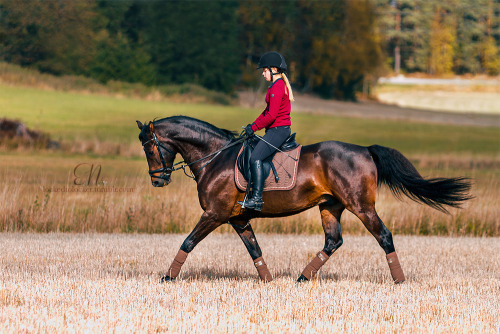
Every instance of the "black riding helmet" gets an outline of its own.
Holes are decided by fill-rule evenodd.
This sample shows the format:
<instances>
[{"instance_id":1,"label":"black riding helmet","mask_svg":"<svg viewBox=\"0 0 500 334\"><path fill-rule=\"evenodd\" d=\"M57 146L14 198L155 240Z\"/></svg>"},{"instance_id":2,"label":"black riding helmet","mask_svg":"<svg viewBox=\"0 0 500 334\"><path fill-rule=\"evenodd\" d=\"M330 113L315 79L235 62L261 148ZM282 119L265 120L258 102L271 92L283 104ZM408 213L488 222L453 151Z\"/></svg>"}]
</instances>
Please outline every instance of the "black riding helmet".
<instances>
[{"instance_id":1,"label":"black riding helmet","mask_svg":"<svg viewBox=\"0 0 500 334\"><path fill-rule=\"evenodd\" d=\"M287 70L287 65L285 59L280 53L273 51L272 52L268 52L266 53L260 58L257 69L264 68L269 68L269 69L271 73L271 79L273 75L271 68L272 67L278 68L280 74Z\"/></svg>"},{"instance_id":2,"label":"black riding helmet","mask_svg":"<svg viewBox=\"0 0 500 334\"><path fill-rule=\"evenodd\" d=\"M280 53L274 51L266 53L260 58L257 69L263 68L266 67L275 67L282 71L286 71L287 69L287 65L285 61L285 59Z\"/></svg>"}]
</instances>

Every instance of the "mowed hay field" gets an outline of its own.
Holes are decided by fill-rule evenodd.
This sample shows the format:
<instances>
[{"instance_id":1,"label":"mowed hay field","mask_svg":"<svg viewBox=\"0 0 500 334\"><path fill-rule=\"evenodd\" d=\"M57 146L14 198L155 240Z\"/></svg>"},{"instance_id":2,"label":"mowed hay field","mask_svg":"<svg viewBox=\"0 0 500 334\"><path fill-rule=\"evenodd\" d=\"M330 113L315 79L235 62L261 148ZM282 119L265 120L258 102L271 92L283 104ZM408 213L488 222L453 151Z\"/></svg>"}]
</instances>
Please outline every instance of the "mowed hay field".
<instances>
[{"instance_id":1,"label":"mowed hay field","mask_svg":"<svg viewBox=\"0 0 500 334\"><path fill-rule=\"evenodd\" d=\"M482 85L474 84L474 79L467 85L454 84L446 85L394 85L388 84L378 85L375 89L375 94L378 100L386 103L395 104L404 107L412 107L422 109L468 113L500 114L500 81L496 80L496 86L494 81L490 81L490 85Z\"/></svg>"},{"instance_id":2,"label":"mowed hay field","mask_svg":"<svg viewBox=\"0 0 500 334\"><path fill-rule=\"evenodd\" d=\"M372 236L345 236L343 245L322 268L317 279L299 285L295 281L304 267L322 246L323 236L285 235L257 235L274 280L266 284L260 282L250 257L236 234L211 234L189 255L177 282L162 284L158 281L169 265L185 235L89 234L20 234L0 233L0 308L0 327L2 332L119 332L222 333L312 333L332 331L367 332L397 332L414 333L429 332L498 333L500 329L500 240L496 238L468 238L395 236L395 244L408 281L400 285L393 285L383 252Z\"/></svg>"}]
</instances>

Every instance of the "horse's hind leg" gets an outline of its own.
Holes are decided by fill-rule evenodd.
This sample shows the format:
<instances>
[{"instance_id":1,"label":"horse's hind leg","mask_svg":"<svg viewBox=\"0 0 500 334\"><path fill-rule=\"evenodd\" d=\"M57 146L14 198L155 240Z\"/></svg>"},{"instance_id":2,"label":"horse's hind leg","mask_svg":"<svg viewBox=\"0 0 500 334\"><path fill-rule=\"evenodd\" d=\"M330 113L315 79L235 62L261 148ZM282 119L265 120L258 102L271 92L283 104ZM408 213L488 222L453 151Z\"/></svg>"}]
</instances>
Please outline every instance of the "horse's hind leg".
<instances>
[{"instance_id":1,"label":"horse's hind leg","mask_svg":"<svg viewBox=\"0 0 500 334\"><path fill-rule=\"evenodd\" d=\"M401 283L406 280L396 253L391 232L387 228L379 217L374 207L372 206L359 210L354 210L352 211L363 223L368 230L376 239L379 244L383 249L385 251L390 270L395 283Z\"/></svg>"},{"instance_id":2,"label":"horse's hind leg","mask_svg":"<svg viewBox=\"0 0 500 334\"><path fill-rule=\"evenodd\" d=\"M322 219L322 224L325 234L325 242L323 250L319 252L316 256L306 267L297 281L299 282L303 281L310 280L335 251L342 245L343 241L341 233L340 217L345 208L339 203L337 204L323 204L319 205Z\"/></svg>"},{"instance_id":3,"label":"horse's hind leg","mask_svg":"<svg viewBox=\"0 0 500 334\"><path fill-rule=\"evenodd\" d=\"M254 264L258 272L260 279L265 282L269 282L272 281L272 276L269 271L267 265L264 260L262 256L262 252L258 244L253 230L248 220L241 222L230 222L236 232L242 240L254 262Z\"/></svg>"}]
</instances>

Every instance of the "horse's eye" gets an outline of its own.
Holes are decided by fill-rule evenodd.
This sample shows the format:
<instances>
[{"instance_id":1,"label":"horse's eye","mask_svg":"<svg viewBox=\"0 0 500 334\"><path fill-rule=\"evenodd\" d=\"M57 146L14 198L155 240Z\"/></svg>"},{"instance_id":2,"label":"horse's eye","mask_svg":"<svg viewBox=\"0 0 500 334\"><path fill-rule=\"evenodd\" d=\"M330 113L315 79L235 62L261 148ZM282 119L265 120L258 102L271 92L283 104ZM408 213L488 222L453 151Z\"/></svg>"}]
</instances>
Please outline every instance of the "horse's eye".
<instances>
[{"instance_id":1,"label":"horse's eye","mask_svg":"<svg viewBox=\"0 0 500 334\"><path fill-rule=\"evenodd\" d=\"M149 156L153 156L154 154L154 152L153 151L149 151L148 154Z\"/></svg>"}]
</instances>

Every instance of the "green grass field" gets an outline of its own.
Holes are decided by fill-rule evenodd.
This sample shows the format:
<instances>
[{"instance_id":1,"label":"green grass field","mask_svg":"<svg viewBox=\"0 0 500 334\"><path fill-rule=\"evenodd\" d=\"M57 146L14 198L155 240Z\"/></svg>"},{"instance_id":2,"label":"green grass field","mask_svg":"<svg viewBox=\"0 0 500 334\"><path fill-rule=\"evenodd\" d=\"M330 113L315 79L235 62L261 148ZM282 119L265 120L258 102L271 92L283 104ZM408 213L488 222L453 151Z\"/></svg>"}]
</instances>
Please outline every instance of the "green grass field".
<instances>
[{"instance_id":1,"label":"green grass field","mask_svg":"<svg viewBox=\"0 0 500 334\"><path fill-rule=\"evenodd\" d=\"M208 104L161 102L144 99L38 89L5 85L0 85L0 117L20 119L30 127L49 133L53 139L63 142L63 149L56 150L10 149L0 145L0 177L5 181L0 195L0 231L144 232L148 233L187 232L195 225L202 210L198 207L195 183L179 173L173 176L174 183L163 189L155 189L150 185L145 158L137 138L138 131L135 120L147 121L173 115L187 115L207 121L217 126L239 132L242 126L254 120L261 110ZM294 113L292 122L300 143L307 144L325 140L336 140L364 145L378 144L395 148L411 159L425 177L448 177L465 176L474 178L473 195L477 198L467 203L464 210L452 210L450 216L408 201L399 202L384 188L380 191L377 209L385 222L393 232L406 234L483 235L500 236L499 208L498 204L500 176L500 130L496 127L486 127L439 125L412 122L336 117L326 115ZM56 193L53 188L73 187L73 168L80 163L92 163L103 166L102 177L109 186L135 189L130 193L85 193L80 190L74 193ZM318 211L313 209L302 214L284 219L258 220L254 225L255 232L292 233L322 233ZM343 230L348 233L363 234L367 232L358 220L347 213L343 218ZM220 231L231 231L228 226Z\"/></svg>"},{"instance_id":2,"label":"green grass field","mask_svg":"<svg viewBox=\"0 0 500 334\"><path fill-rule=\"evenodd\" d=\"M243 126L255 119L260 111L231 106L148 101L139 99L43 90L0 85L0 117L18 118L29 126L49 133L56 140L71 142L86 140L127 144L136 143L138 132L135 120L146 121L173 115L187 115L201 119L218 126L239 132ZM498 155L500 135L498 127L484 128L469 126L454 126L397 121L345 118L321 115L294 113L292 122L299 141L304 144L327 140L336 140L363 145L378 144L395 148L406 154L414 154L469 153L479 155Z\"/></svg>"}]
</instances>

